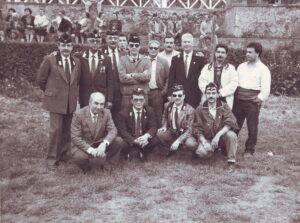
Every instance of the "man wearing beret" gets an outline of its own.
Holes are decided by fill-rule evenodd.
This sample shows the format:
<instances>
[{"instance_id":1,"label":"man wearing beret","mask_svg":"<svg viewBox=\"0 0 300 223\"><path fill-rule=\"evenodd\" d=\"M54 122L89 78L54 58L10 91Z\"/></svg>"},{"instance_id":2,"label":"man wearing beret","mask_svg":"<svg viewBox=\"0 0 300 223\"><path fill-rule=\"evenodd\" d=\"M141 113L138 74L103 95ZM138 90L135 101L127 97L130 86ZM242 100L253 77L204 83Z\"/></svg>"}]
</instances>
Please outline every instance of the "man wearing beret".
<instances>
[{"instance_id":1,"label":"man wearing beret","mask_svg":"<svg viewBox=\"0 0 300 223\"><path fill-rule=\"evenodd\" d=\"M87 41L89 49L85 51L79 56L81 64L81 71L79 91L79 99L80 107L83 108L89 104L89 98L92 93L97 91L103 93L106 98L106 107L110 109L112 106L114 95L113 87L114 85L114 79L112 73L112 66L110 58L101 52L101 38L98 34L94 33L89 33L87 37Z\"/></svg>"},{"instance_id":2,"label":"man wearing beret","mask_svg":"<svg viewBox=\"0 0 300 223\"><path fill-rule=\"evenodd\" d=\"M149 83L151 75L151 62L149 58L142 57L139 53L140 47L140 40L138 36L134 34L130 36L129 41L129 55L121 56L118 67L119 73L120 83L122 98L122 107L126 107L130 106L131 102L131 96L134 89L139 88L143 89L145 93L145 103L148 104L148 99Z\"/></svg>"},{"instance_id":3,"label":"man wearing beret","mask_svg":"<svg viewBox=\"0 0 300 223\"><path fill-rule=\"evenodd\" d=\"M71 53L73 49L73 45L71 40L71 36L67 34L63 34L59 39L58 46L59 51L53 53L49 55L45 56L39 70L36 81L40 88L44 93L43 106L50 114L50 140L46 158L47 169L54 170L61 161L64 161L67 153L70 148L70 127L73 113L76 109L78 94L78 86L81 68L79 59L72 56Z\"/></svg>"}]
</instances>

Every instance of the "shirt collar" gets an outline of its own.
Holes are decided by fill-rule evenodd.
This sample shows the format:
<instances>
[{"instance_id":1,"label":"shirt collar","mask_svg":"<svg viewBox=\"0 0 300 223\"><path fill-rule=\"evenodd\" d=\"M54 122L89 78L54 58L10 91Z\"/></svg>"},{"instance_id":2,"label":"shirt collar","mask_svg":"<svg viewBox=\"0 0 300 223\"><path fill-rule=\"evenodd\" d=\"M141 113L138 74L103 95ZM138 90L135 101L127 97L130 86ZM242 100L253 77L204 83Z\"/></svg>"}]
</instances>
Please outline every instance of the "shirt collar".
<instances>
[{"instance_id":1,"label":"shirt collar","mask_svg":"<svg viewBox=\"0 0 300 223\"><path fill-rule=\"evenodd\" d=\"M138 113L136 112L141 112L142 114L142 109L140 110L138 110L133 107L133 110L136 115Z\"/></svg>"},{"instance_id":2,"label":"shirt collar","mask_svg":"<svg viewBox=\"0 0 300 223\"><path fill-rule=\"evenodd\" d=\"M89 57L92 58L90 57L95 56L95 58L98 58L98 52L97 51L94 53L93 54L91 50L89 50Z\"/></svg>"},{"instance_id":3,"label":"shirt collar","mask_svg":"<svg viewBox=\"0 0 300 223\"><path fill-rule=\"evenodd\" d=\"M174 102L173 107L173 108L177 107L179 111L182 110L183 104L179 106L177 106Z\"/></svg>"},{"instance_id":4,"label":"shirt collar","mask_svg":"<svg viewBox=\"0 0 300 223\"><path fill-rule=\"evenodd\" d=\"M98 117L98 114L94 114L90 109L90 113L92 118L97 117Z\"/></svg>"},{"instance_id":5,"label":"shirt collar","mask_svg":"<svg viewBox=\"0 0 300 223\"><path fill-rule=\"evenodd\" d=\"M193 50L189 53L188 54L184 52L184 56L183 54L184 58L185 58L187 54L188 56L190 59L193 53Z\"/></svg>"},{"instance_id":6,"label":"shirt collar","mask_svg":"<svg viewBox=\"0 0 300 223\"><path fill-rule=\"evenodd\" d=\"M61 57L64 62L66 60L64 59L70 60L70 56L68 57L66 57L61 54Z\"/></svg>"}]
</instances>

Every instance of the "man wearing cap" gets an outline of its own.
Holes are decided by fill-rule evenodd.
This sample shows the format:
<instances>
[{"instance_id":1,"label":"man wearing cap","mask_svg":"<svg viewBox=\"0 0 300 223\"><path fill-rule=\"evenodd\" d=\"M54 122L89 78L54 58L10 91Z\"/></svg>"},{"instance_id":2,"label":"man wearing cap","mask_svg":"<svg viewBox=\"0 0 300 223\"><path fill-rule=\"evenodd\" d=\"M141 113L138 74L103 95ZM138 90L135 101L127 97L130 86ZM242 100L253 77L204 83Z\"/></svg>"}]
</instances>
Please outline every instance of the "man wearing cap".
<instances>
[{"instance_id":1,"label":"man wearing cap","mask_svg":"<svg viewBox=\"0 0 300 223\"><path fill-rule=\"evenodd\" d=\"M168 155L170 155L179 149L180 146L183 145L188 148L196 148L197 144L196 140L192 136L192 127L194 119L194 108L188 104L184 101L185 97L185 93L184 89L182 85L175 85L172 89L171 102L166 103L163 115L162 122L162 127L158 131L157 136L160 142L161 149L166 151Z\"/></svg>"},{"instance_id":2,"label":"man wearing cap","mask_svg":"<svg viewBox=\"0 0 300 223\"><path fill-rule=\"evenodd\" d=\"M80 107L83 108L89 104L89 98L92 93L97 91L103 93L106 98L106 107L110 109L113 105L114 91L113 93L114 80L112 75L112 65L109 57L101 53L101 44L102 38L96 33L89 33L87 36L87 41L89 49L80 54L79 56L81 63L81 71L79 91L79 99Z\"/></svg>"},{"instance_id":3,"label":"man wearing cap","mask_svg":"<svg viewBox=\"0 0 300 223\"><path fill-rule=\"evenodd\" d=\"M149 24L149 41L153 39L156 39L160 41L162 39L166 36L166 28L165 24L161 21L157 14L158 13L154 13L152 19Z\"/></svg>"},{"instance_id":4,"label":"man wearing cap","mask_svg":"<svg viewBox=\"0 0 300 223\"><path fill-rule=\"evenodd\" d=\"M59 51L53 53L49 55L45 56L39 70L36 81L42 91L44 91L43 107L50 113L50 140L46 160L47 167L52 170L58 165L60 161L64 161L65 158L70 146L70 127L73 113L76 109L78 94L78 87L81 67L80 64L80 60L72 56L71 54L73 47L71 36L67 34L63 34L59 39L58 46Z\"/></svg>"},{"instance_id":5,"label":"man wearing cap","mask_svg":"<svg viewBox=\"0 0 300 223\"><path fill-rule=\"evenodd\" d=\"M193 51L193 37L191 33L186 33L182 35L182 40L181 44L183 49L182 53L178 55L173 57L172 60L169 74L168 93L169 97L171 95L172 87L176 84L184 85L183 86L185 90L185 99L188 104L195 108L199 105L201 98L201 92L198 86L198 79L201 71L205 64L205 59L198 54Z\"/></svg>"},{"instance_id":6,"label":"man wearing cap","mask_svg":"<svg viewBox=\"0 0 300 223\"><path fill-rule=\"evenodd\" d=\"M113 77L113 88L112 88L114 95L113 106L111 111L112 113L113 119L121 109L121 101L120 82L118 68L119 61L121 56L126 55L126 53L124 52L120 52L118 49L118 42L119 38L118 33L117 31L107 31L106 34L106 40L107 46L102 47L102 52L110 57L110 58L112 65L112 73L108 74Z\"/></svg>"},{"instance_id":7,"label":"man wearing cap","mask_svg":"<svg viewBox=\"0 0 300 223\"><path fill-rule=\"evenodd\" d=\"M119 134L128 145L123 149L123 153L126 159L130 158L133 152L138 152L140 158L144 161L149 154L154 148L158 141L156 137L157 128L155 114L152 108L145 105L145 92L142 88L137 88L133 90L130 101L131 105L126 107L118 114L116 123L117 125Z\"/></svg>"},{"instance_id":8,"label":"man wearing cap","mask_svg":"<svg viewBox=\"0 0 300 223\"><path fill-rule=\"evenodd\" d=\"M149 88L150 90L148 96L148 104L154 109L157 119L157 126L161 128L161 122L162 118L163 108L164 99L166 99L167 88L167 84L169 71L168 62L164 59L160 57L158 57L158 54L160 46L160 42L156 40L150 40L148 44L148 50L149 56L151 63L151 76L149 84Z\"/></svg>"},{"instance_id":9,"label":"man wearing cap","mask_svg":"<svg viewBox=\"0 0 300 223\"><path fill-rule=\"evenodd\" d=\"M104 108L105 104L105 96L99 92L95 92L91 94L89 101L89 105L75 112L71 127L72 149L72 153L73 161L86 173L90 168L90 161L100 158L98 161L107 161L108 165L116 164L118 161L119 153L125 144L121 138L117 136L117 130L112 119L111 114L109 109Z\"/></svg>"},{"instance_id":10,"label":"man wearing cap","mask_svg":"<svg viewBox=\"0 0 300 223\"><path fill-rule=\"evenodd\" d=\"M139 56L140 44L140 40L138 36L134 34L130 36L129 41L129 55L121 56L118 67L120 82L120 86L122 97L122 107L127 107L131 105L131 97L133 90L139 87L144 90L145 94L146 105L148 103L148 99L149 83L151 75L151 62L149 58Z\"/></svg>"},{"instance_id":11,"label":"man wearing cap","mask_svg":"<svg viewBox=\"0 0 300 223\"><path fill-rule=\"evenodd\" d=\"M232 168L232 164L235 164L236 160L237 144L237 136L235 132L238 128L237 121L230 108L226 103L218 99L218 88L215 83L209 82L211 83L207 84L205 89L206 101L198 106L195 112L195 121L193 127L193 134L197 139L199 143L198 147L195 154L202 158L206 158L211 157L218 148L221 148L223 153L227 155L227 159L228 163Z\"/></svg>"}]
</instances>

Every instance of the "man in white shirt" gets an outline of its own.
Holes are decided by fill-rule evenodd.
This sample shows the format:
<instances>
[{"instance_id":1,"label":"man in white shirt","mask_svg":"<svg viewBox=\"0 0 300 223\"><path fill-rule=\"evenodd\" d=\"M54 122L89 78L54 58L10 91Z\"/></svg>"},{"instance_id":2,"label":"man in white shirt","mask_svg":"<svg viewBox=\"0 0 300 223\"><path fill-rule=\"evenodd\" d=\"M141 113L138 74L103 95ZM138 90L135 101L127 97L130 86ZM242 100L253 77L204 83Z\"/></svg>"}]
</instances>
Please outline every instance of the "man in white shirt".
<instances>
[{"instance_id":1,"label":"man in white shirt","mask_svg":"<svg viewBox=\"0 0 300 223\"><path fill-rule=\"evenodd\" d=\"M157 55L167 60L168 62L169 68L171 64L172 57L177 55L181 53L173 48L175 48L175 41L174 37L170 36L166 36L164 39L164 50Z\"/></svg>"},{"instance_id":2,"label":"man in white shirt","mask_svg":"<svg viewBox=\"0 0 300 223\"><path fill-rule=\"evenodd\" d=\"M223 44L218 44L215 49L214 60L210 63L205 65L201 72L198 82L199 87L202 93L202 102L206 101L205 87L211 82L215 83L219 89L218 98L227 103L232 110L234 97L234 93L237 87L238 83L238 78L236 70L234 66L228 63L227 59L228 51L228 47Z\"/></svg>"},{"instance_id":3,"label":"man in white shirt","mask_svg":"<svg viewBox=\"0 0 300 223\"><path fill-rule=\"evenodd\" d=\"M247 120L248 138L245 144L245 155L253 155L255 151L255 146L257 142L258 127L259 119L259 114L262 102L264 102L269 97L271 84L271 76L270 71L266 65L261 62L260 58L262 51L262 46L260 43L252 42L247 45L247 49L246 54L247 61L239 65L237 70L238 76L238 85L237 89L235 93L235 98L233 108L233 112L237 119L238 124L241 129L246 118Z\"/></svg>"}]
</instances>

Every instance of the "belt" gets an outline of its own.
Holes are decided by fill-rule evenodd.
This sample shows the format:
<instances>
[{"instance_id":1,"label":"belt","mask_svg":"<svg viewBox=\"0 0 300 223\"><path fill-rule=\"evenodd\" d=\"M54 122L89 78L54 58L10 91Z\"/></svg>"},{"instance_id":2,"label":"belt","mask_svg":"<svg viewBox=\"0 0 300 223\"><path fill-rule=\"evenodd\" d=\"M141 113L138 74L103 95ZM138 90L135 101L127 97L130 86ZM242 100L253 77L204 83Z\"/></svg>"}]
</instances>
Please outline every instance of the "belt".
<instances>
[{"instance_id":1,"label":"belt","mask_svg":"<svg viewBox=\"0 0 300 223\"><path fill-rule=\"evenodd\" d=\"M156 89L150 89L150 91L152 91L161 90L158 88L154 88Z\"/></svg>"}]
</instances>

